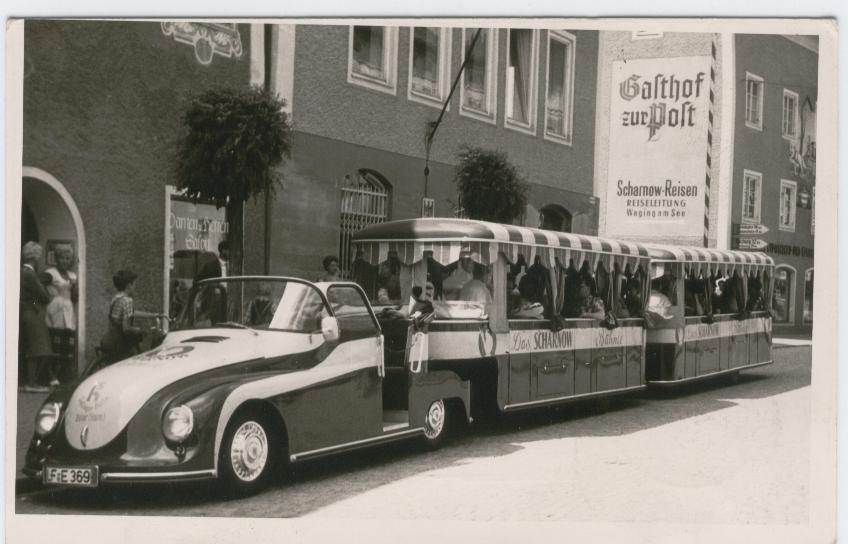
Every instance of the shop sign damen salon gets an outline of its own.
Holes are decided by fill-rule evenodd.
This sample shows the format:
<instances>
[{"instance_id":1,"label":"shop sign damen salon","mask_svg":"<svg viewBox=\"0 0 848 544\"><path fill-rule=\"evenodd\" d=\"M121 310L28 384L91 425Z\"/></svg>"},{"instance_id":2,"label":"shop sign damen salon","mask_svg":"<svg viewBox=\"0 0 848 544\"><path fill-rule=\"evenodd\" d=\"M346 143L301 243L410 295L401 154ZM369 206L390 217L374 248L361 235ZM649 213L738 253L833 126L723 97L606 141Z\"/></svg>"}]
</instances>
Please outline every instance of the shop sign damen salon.
<instances>
[{"instance_id":1,"label":"shop sign damen salon","mask_svg":"<svg viewBox=\"0 0 848 544\"><path fill-rule=\"evenodd\" d=\"M627 60L613 62L612 76L609 149L609 165L606 196L606 235L646 239L659 236L695 237L704 234L705 186L709 100L709 81L710 57L689 57Z\"/></svg>"}]
</instances>

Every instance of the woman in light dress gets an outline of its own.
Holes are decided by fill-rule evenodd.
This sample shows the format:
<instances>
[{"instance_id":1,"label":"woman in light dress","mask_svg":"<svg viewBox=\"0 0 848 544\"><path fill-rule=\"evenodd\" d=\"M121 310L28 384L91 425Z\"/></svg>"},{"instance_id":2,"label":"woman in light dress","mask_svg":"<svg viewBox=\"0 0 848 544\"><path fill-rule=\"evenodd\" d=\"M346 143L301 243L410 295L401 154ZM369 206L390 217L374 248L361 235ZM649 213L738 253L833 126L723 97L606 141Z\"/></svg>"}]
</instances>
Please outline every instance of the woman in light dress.
<instances>
[{"instance_id":1,"label":"woman in light dress","mask_svg":"<svg viewBox=\"0 0 848 544\"><path fill-rule=\"evenodd\" d=\"M78 295L77 287L78 283L77 276L71 269L74 263L74 248L69 244L61 244L56 246L54 250L56 265L45 270L51 279L51 283L46 287L51 299L46 309L46 323L51 336L52 348L56 356L56 366L51 373L51 386L59 385L58 377L65 379L72 376L74 368L74 355L76 348L76 317L74 305L77 301Z\"/></svg>"}]
</instances>

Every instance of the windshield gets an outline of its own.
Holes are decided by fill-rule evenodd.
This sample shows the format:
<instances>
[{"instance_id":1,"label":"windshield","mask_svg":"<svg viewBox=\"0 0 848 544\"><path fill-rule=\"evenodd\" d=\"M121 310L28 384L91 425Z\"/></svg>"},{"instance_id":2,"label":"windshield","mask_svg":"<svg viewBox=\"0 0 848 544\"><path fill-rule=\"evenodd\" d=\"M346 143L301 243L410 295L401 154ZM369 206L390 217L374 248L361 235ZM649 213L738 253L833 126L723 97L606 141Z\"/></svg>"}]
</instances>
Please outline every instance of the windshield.
<instances>
[{"instance_id":1,"label":"windshield","mask_svg":"<svg viewBox=\"0 0 848 544\"><path fill-rule=\"evenodd\" d=\"M296 332L311 333L321 330L321 319L328 314L318 290L309 284L279 279L251 278L224 279L201 282L179 324L179 329L197 329L213 327L225 327L282 330Z\"/></svg>"}]
</instances>

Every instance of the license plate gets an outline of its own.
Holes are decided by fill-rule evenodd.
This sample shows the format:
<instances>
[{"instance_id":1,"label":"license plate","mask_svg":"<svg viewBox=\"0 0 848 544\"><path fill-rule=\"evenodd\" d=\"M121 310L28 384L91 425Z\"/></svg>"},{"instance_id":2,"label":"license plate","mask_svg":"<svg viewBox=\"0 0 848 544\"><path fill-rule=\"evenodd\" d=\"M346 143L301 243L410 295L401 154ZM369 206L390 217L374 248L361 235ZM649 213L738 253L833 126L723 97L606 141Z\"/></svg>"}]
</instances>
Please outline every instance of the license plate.
<instances>
[{"instance_id":1,"label":"license plate","mask_svg":"<svg viewBox=\"0 0 848 544\"><path fill-rule=\"evenodd\" d=\"M59 467L45 466L43 470L43 483L46 484L70 486L95 487L98 485L99 475L98 467L94 466L84 467Z\"/></svg>"}]
</instances>

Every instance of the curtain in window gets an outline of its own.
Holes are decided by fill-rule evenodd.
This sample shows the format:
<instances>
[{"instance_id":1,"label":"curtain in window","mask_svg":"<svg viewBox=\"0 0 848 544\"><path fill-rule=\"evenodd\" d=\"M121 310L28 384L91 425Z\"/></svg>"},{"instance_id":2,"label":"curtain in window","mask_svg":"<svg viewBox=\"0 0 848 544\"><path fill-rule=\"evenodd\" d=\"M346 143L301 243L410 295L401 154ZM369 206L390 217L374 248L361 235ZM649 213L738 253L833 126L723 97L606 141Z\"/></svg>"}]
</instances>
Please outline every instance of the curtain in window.
<instances>
[{"instance_id":1,"label":"curtain in window","mask_svg":"<svg viewBox=\"0 0 848 544\"><path fill-rule=\"evenodd\" d=\"M467 62L463 77L464 92L463 99L463 105L468 108L483 112L488 113L487 94L487 45L488 33L486 29L482 29L473 49L469 54L468 49L478 28L466 28L464 50L467 56Z\"/></svg>"},{"instance_id":2,"label":"curtain in window","mask_svg":"<svg viewBox=\"0 0 848 544\"><path fill-rule=\"evenodd\" d=\"M384 53L384 27L355 26L353 40L353 71L366 76L385 80Z\"/></svg>"},{"instance_id":3,"label":"curtain in window","mask_svg":"<svg viewBox=\"0 0 848 544\"><path fill-rule=\"evenodd\" d=\"M565 115L567 104L567 93L566 82L568 54L567 44L551 39L550 44L547 97L546 120L546 132L561 136L566 136L565 131L566 120Z\"/></svg>"},{"instance_id":4,"label":"curtain in window","mask_svg":"<svg viewBox=\"0 0 848 544\"><path fill-rule=\"evenodd\" d=\"M415 27L413 31L413 56L412 87L413 91L435 97L440 97L439 49L440 41L440 30L436 28Z\"/></svg>"},{"instance_id":5,"label":"curtain in window","mask_svg":"<svg viewBox=\"0 0 848 544\"><path fill-rule=\"evenodd\" d=\"M760 83L753 80L748 80L747 84L748 112L748 120L756 124L760 123L759 116L760 88Z\"/></svg>"},{"instance_id":6,"label":"curtain in window","mask_svg":"<svg viewBox=\"0 0 848 544\"><path fill-rule=\"evenodd\" d=\"M746 177L745 180L744 205L744 217L748 219L755 219L756 213L757 188L758 190L756 179L751 177Z\"/></svg>"},{"instance_id":7,"label":"curtain in window","mask_svg":"<svg viewBox=\"0 0 848 544\"><path fill-rule=\"evenodd\" d=\"M530 86L532 59L532 45L533 31L528 29L516 29L510 31L509 67L511 71L512 91L512 112L511 119L526 124L530 124L529 112Z\"/></svg>"}]
</instances>

